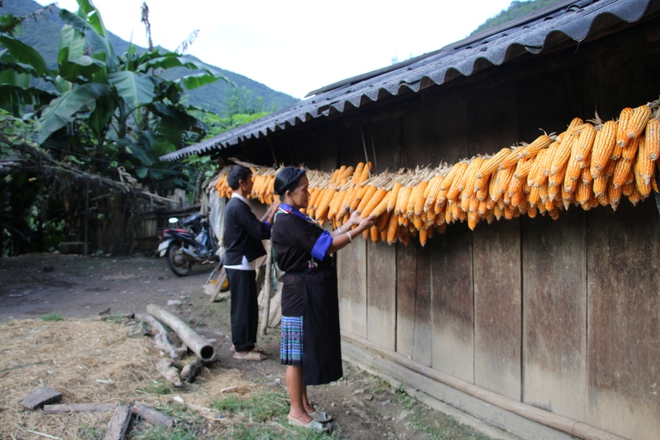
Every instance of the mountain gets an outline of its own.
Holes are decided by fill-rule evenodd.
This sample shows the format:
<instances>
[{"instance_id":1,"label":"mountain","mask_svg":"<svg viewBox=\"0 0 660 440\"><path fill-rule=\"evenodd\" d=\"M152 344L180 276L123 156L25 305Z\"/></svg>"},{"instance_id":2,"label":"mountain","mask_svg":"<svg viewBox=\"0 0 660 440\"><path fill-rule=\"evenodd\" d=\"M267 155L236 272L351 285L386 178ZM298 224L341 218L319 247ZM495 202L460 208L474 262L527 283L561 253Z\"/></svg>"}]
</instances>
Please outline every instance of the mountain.
<instances>
[{"instance_id":1,"label":"mountain","mask_svg":"<svg viewBox=\"0 0 660 440\"><path fill-rule=\"evenodd\" d=\"M64 26L59 17L59 8L53 7L50 12L45 12L35 20L28 20L23 24L24 32L19 38L36 49L44 58L49 65L54 68L56 64L60 30ZM284 108L296 103L298 99L284 93L275 91L262 84L242 75L204 63L207 66L219 72L235 84L238 89L248 89L254 99L261 98L264 110L271 111ZM222 80L201 88L187 92L187 103L207 109L223 116L225 109L224 100L232 87ZM12 14L21 17L43 8L41 5L31 0L0 0L0 15ZM111 33L109 37L116 53L120 54L126 52L130 43ZM147 49L136 46L137 51L144 51Z\"/></svg>"},{"instance_id":2,"label":"mountain","mask_svg":"<svg viewBox=\"0 0 660 440\"><path fill-rule=\"evenodd\" d=\"M472 35L507 22L537 11L546 7L551 6L561 0L531 0L517 1L513 0L507 9L502 11L495 16L488 19L469 35Z\"/></svg>"}]
</instances>

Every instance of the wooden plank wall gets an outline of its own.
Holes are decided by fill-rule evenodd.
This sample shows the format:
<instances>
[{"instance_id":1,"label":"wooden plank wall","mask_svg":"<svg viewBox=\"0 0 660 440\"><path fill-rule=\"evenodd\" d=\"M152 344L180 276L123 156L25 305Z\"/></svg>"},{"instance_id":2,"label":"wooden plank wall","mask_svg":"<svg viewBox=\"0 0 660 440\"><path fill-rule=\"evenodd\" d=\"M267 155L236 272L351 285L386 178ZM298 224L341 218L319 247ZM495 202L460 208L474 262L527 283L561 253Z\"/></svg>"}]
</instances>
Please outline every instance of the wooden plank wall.
<instances>
[{"instance_id":1,"label":"wooden plank wall","mask_svg":"<svg viewBox=\"0 0 660 440\"><path fill-rule=\"evenodd\" d=\"M573 206L556 221L539 215L478 225L474 233L464 224L449 225L445 234L435 234L423 249L413 238L409 246L357 241L338 253L341 329L431 368L508 397L634 439L655 439L660 429L660 273L655 269L660 253L660 217L652 198L633 207L625 200L616 212L605 206L586 211ZM656 20L593 44L586 43L524 63L503 64L493 71L453 80L442 93L431 91L390 107L348 115L337 124L315 129L308 143L328 153L321 160L309 151L291 153L330 169L364 160L365 155L376 164L375 172L445 162L452 164L463 158L496 151L519 141L531 142L542 132L561 132L575 115L590 119L596 107L603 118L613 119L623 107L639 105L660 95L655 73L660 71L660 58L655 53L660 35Z\"/></svg>"}]
</instances>

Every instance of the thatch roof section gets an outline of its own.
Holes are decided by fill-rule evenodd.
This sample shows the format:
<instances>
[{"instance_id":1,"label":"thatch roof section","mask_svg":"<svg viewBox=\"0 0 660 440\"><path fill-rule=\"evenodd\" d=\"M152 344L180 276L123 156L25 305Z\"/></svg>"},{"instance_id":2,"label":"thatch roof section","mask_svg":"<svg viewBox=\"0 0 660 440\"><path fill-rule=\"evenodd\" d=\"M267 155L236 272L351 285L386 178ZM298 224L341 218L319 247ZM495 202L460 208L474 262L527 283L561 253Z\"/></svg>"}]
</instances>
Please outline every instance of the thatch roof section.
<instances>
[{"instance_id":1,"label":"thatch roof section","mask_svg":"<svg viewBox=\"0 0 660 440\"><path fill-rule=\"evenodd\" d=\"M189 155L203 155L212 151L240 145L250 140L262 139L280 131L303 127L308 122L330 117L405 93L417 93L426 88L443 84L461 76L470 76L481 70L501 65L525 54L537 54L551 49L571 40L579 42L621 22L634 23L660 9L660 0L582 0L559 2L553 6L452 44L433 52L390 66L347 79L310 92L309 97L292 106L207 140L161 157L164 161L173 161Z\"/></svg>"}]
</instances>

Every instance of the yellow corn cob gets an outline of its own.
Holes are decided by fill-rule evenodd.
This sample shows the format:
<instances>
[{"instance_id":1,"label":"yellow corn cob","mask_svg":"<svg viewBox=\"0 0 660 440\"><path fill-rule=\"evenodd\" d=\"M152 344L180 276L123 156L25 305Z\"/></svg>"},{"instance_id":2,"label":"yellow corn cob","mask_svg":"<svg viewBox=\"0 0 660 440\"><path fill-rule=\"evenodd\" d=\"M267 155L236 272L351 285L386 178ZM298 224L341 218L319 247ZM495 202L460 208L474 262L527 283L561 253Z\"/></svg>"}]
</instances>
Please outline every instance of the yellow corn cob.
<instances>
[{"instance_id":1,"label":"yellow corn cob","mask_svg":"<svg viewBox=\"0 0 660 440\"><path fill-rule=\"evenodd\" d=\"M477 189L477 185L475 183L475 189L477 198L479 201L483 201L487 200L489 191L490 182L493 176L489 176L484 179L481 179L485 182L479 184L481 188Z\"/></svg>"},{"instance_id":2,"label":"yellow corn cob","mask_svg":"<svg viewBox=\"0 0 660 440\"><path fill-rule=\"evenodd\" d=\"M592 152L590 166L590 171L593 177L595 178L599 176L611 157L616 145L616 141L617 123L613 121L606 121L597 132L594 140L594 144L592 148Z\"/></svg>"},{"instance_id":3,"label":"yellow corn cob","mask_svg":"<svg viewBox=\"0 0 660 440\"><path fill-rule=\"evenodd\" d=\"M387 193L386 189L381 188L377 188L374 186L374 190L371 196L360 212L362 217L366 217L370 215L375 208L378 207L381 202L385 197ZM382 212L386 209L387 203L386 201L379 214L378 215L382 214ZM360 205L357 209L360 210ZM369 194L369 192L366 193Z\"/></svg>"},{"instance_id":4,"label":"yellow corn cob","mask_svg":"<svg viewBox=\"0 0 660 440\"><path fill-rule=\"evenodd\" d=\"M548 153L548 149L542 150L537 154L535 158L530 160L531 164L531 168L527 174L526 184L531 187L534 183L536 179L537 174L541 173L541 164L544 160L544 158Z\"/></svg>"},{"instance_id":5,"label":"yellow corn cob","mask_svg":"<svg viewBox=\"0 0 660 440\"><path fill-rule=\"evenodd\" d=\"M476 174L476 178L482 178L490 175L498 169L499 169L501 162L511 153L511 149L507 147L501 149L498 153L485 160L483 160Z\"/></svg>"},{"instance_id":6,"label":"yellow corn cob","mask_svg":"<svg viewBox=\"0 0 660 440\"><path fill-rule=\"evenodd\" d=\"M397 215L393 213L390 213L390 218L388 222L387 231L387 242L388 244L392 244L397 237L398 226Z\"/></svg>"},{"instance_id":7,"label":"yellow corn cob","mask_svg":"<svg viewBox=\"0 0 660 440\"><path fill-rule=\"evenodd\" d=\"M331 190L327 190L317 209L315 210L316 214L316 218L320 223L324 223L327 217L328 212L330 203L336 192L337 191Z\"/></svg>"},{"instance_id":8,"label":"yellow corn cob","mask_svg":"<svg viewBox=\"0 0 660 440\"><path fill-rule=\"evenodd\" d=\"M370 228L369 229L370 237L372 242L374 242L374 243L378 241L379 233L379 232L376 226L375 225Z\"/></svg>"},{"instance_id":9,"label":"yellow corn cob","mask_svg":"<svg viewBox=\"0 0 660 440\"><path fill-rule=\"evenodd\" d=\"M627 135L629 139L635 138L641 135L651 117L652 113L651 108L647 105L642 105L634 109L630 120L627 126Z\"/></svg>"},{"instance_id":10,"label":"yellow corn cob","mask_svg":"<svg viewBox=\"0 0 660 440\"><path fill-rule=\"evenodd\" d=\"M362 173L363 169L365 165L363 162L359 162L356 166L352 177L351 182L354 186L355 185L359 184L357 182Z\"/></svg>"},{"instance_id":11,"label":"yellow corn cob","mask_svg":"<svg viewBox=\"0 0 660 440\"><path fill-rule=\"evenodd\" d=\"M644 177L636 170L634 170L635 182L636 187L638 192L639 192L643 199L650 195L651 189L650 179L646 182Z\"/></svg>"},{"instance_id":12,"label":"yellow corn cob","mask_svg":"<svg viewBox=\"0 0 660 440\"><path fill-rule=\"evenodd\" d=\"M436 199L436 211L439 212L443 207L447 199L449 193L452 189L452 187L457 187L457 180L459 180L467 168L468 164L465 162L459 162L452 167L449 172L445 178L442 182L440 187L440 191Z\"/></svg>"},{"instance_id":13,"label":"yellow corn cob","mask_svg":"<svg viewBox=\"0 0 660 440\"><path fill-rule=\"evenodd\" d=\"M552 154L552 157L549 162L549 168L548 176L553 176L566 164L571 154L574 144L580 135L576 132L570 132L560 144L556 146Z\"/></svg>"},{"instance_id":14,"label":"yellow corn cob","mask_svg":"<svg viewBox=\"0 0 660 440\"><path fill-rule=\"evenodd\" d=\"M525 146L519 146L514 148L510 149L509 154L502 160L500 164L500 168L507 168L513 166L515 166L521 157L521 156L525 150Z\"/></svg>"},{"instance_id":15,"label":"yellow corn cob","mask_svg":"<svg viewBox=\"0 0 660 440\"><path fill-rule=\"evenodd\" d=\"M632 167L632 161L622 159L617 161L613 174L612 178L612 182L615 188L622 187L625 183L627 179L629 173Z\"/></svg>"},{"instance_id":16,"label":"yellow corn cob","mask_svg":"<svg viewBox=\"0 0 660 440\"><path fill-rule=\"evenodd\" d=\"M596 197L600 197L605 194L607 194L607 190L609 179L610 178L604 175L601 175L593 180L593 192Z\"/></svg>"},{"instance_id":17,"label":"yellow corn cob","mask_svg":"<svg viewBox=\"0 0 660 440\"><path fill-rule=\"evenodd\" d=\"M365 185L367 186L367 190L365 193L356 210L357 211L361 214L364 212L364 209L370 201L373 196L376 192L378 188L376 186L372 185Z\"/></svg>"},{"instance_id":18,"label":"yellow corn cob","mask_svg":"<svg viewBox=\"0 0 660 440\"><path fill-rule=\"evenodd\" d=\"M586 210L590 209L590 200L592 192L591 184L586 184L581 180L580 180L577 187L576 196L576 201L581 204L582 208Z\"/></svg>"},{"instance_id":19,"label":"yellow corn cob","mask_svg":"<svg viewBox=\"0 0 660 440\"><path fill-rule=\"evenodd\" d=\"M645 134L647 146L647 158L653 161L657 160L660 156L660 120L655 118L651 118L648 122L646 127Z\"/></svg>"},{"instance_id":20,"label":"yellow corn cob","mask_svg":"<svg viewBox=\"0 0 660 440\"><path fill-rule=\"evenodd\" d=\"M628 197L636 190L634 183L634 175L632 179L627 178L626 176L625 183L621 186L622 190L622 195Z\"/></svg>"},{"instance_id":21,"label":"yellow corn cob","mask_svg":"<svg viewBox=\"0 0 660 440\"><path fill-rule=\"evenodd\" d=\"M423 207L423 212L428 212L430 207L434 206L442 183L445 177L441 174L438 174L430 180L425 192L426 193L424 206Z\"/></svg>"},{"instance_id":22,"label":"yellow corn cob","mask_svg":"<svg viewBox=\"0 0 660 440\"><path fill-rule=\"evenodd\" d=\"M370 213L362 215L371 215L376 218L381 217L388 213L387 211L387 207L389 200L392 196L392 192L388 192L383 189L386 193L380 202L372 211L368 211L368 206L365 210L365 213L368 212Z\"/></svg>"},{"instance_id":23,"label":"yellow corn cob","mask_svg":"<svg viewBox=\"0 0 660 440\"><path fill-rule=\"evenodd\" d=\"M368 179L370 175L370 171L372 168L372 164L371 162L367 162L363 167L361 175L358 178L356 185L360 185Z\"/></svg>"},{"instance_id":24,"label":"yellow corn cob","mask_svg":"<svg viewBox=\"0 0 660 440\"><path fill-rule=\"evenodd\" d=\"M424 211L424 205L426 200L424 194L428 185L428 181L422 181L417 185L416 190L414 197L413 198L411 194L411 200L408 205L408 215L409 217L413 215L420 216Z\"/></svg>"},{"instance_id":25,"label":"yellow corn cob","mask_svg":"<svg viewBox=\"0 0 660 440\"><path fill-rule=\"evenodd\" d=\"M397 201L394 210L395 214L398 216L402 215L407 208L408 200L412 191L412 187L406 185L401 187L398 193Z\"/></svg>"},{"instance_id":26,"label":"yellow corn cob","mask_svg":"<svg viewBox=\"0 0 660 440\"><path fill-rule=\"evenodd\" d=\"M635 157L637 153L639 146L639 138L630 139L626 146L621 150L621 159L624 160L632 161Z\"/></svg>"},{"instance_id":27,"label":"yellow corn cob","mask_svg":"<svg viewBox=\"0 0 660 440\"><path fill-rule=\"evenodd\" d=\"M494 202L498 202L502 197L508 188L511 180L514 174L514 167L508 167L510 168L500 169L496 173L491 180L495 183L489 187L493 190L489 192L489 196Z\"/></svg>"},{"instance_id":28,"label":"yellow corn cob","mask_svg":"<svg viewBox=\"0 0 660 440\"><path fill-rule=\"evenodd\" d=\"M655 166L654 161L648 159L648 149L646 139L644 136L640 136L638 143L638 153L634 165L634 170L637 181L638 175L642 180L644 190L648 185L648 192L643 191L638 182L637 187L642 195L647 196L650 192L650 182L654 172Z\"/></svg>"},{"instance_id":29,"label":"yellow corn cob","mask_svg":"<svg viewBox=\"0 0 660 440\"><path fill-rule=\"evenodd\" d=\"M580 132L576 143L574 147L577 150L575 159L581 163L580 168L584 168L589 165L589 162L596 134L596 131L593 125L589 124L583 124L583 128Z\"/></svg>"},{"instance_id":30,"label":"yellow corn cob","mask_svg":"<svg viewBox=\"0 0 660 440\"><path fill-rule=\"evenodd\" d=\"M356 210L362 201L367 192L372 186L370 185L363 185L365 186L358 187L358 191L354 194L353 199L349 208L350 212L352 212Z\"/></svg>"},{"instance_id":31,"label":"yellow corn cob","mask_svg":"<svg viewBox=\"0 0 660 440\"><path fill-rule=\"evenodd\" d=\"M346 193L345 197L344 197L336 215L336 218L340 219L344 216L350 211L350 207L354 199L354 196L360 188L350 188L345 191Z\"/></svg>"},{"instance_id":32,"label":"yellow corn cob","mask_svg":"<svg viewBox=\"0 0 660 440\"><path fill-rule=\"evenodd\" d=\"M424 223L424 221L420 216L414 215L413 214L412 221L412 225L415 227L413 228L418 230L421 229Z\"/></svg>"},{"instance_id":33,"label":"yellow corn cob","mask_svg":"<svg viewBox=\"0 0 660 440\"><path fill-rule=\"evenodd\" d=\"M484 199L483 201L479 201L479 206L478 204L477 212L480 217L485 218L488 216L489 211L487 207L487 203Z\"/></svg>"},{"instance_id":34,"label":"yellow corn cob","mask_svg":"<svg viewBox=\"0 0 660 440\"><path fill-rule=\"evenodd\" d=\"M394 209L397 202L398 195L399 191L402 186L398 181L397 181L390 192L391 196L388 202L387 211L391 213Z\"/></svg>"},{"instance_id":35,"label":"yellow corn cob","mask_svg":"<svg viewBox=\"0 0 660 440\"><path fill-rule=\"evenodd\" d=\"M334 170L333 174L330 181L331 184L335 184L337 181L339 177L339 175L343 173L346 167L347 166L343 165L339 168Z\"/></svg>"},{"instance_id":36,"label":"yellow corn cob","mask_svg":"<svg viewBox=\"0 0 660 440\"><path fill-rule=\"evenodd\" d=\"M536 206L539 201L540 201L540 186L533 185L528 196L528 202L530 207Z\"/></svg>"},{"instance_id":37,"label":"yellow corn cob","mask_svg":"<svg viewBox=\"0 0 660 440\"><path fill-rule=\"evenodd\" d=\"M347 183L347 179L352 176L354 170L353 166L345 166L345 168L344 172L339 174L336 184L336 187L339 187Z\"/></svg>"},{"instance_id":38,"label":"yellow corn cob","mask_svg":"<svg viewBox=\"0 0 660 440\"><path fill-rule=\"evenodd\" d=\"M458 184L458 189L460 192L460 199L467 198L469 199L474 191L474 184L476 180L478 170L483 162L483 158L479 156L473 158Z\"/></svg>"},{"instance_id":39,"label":"yellow corn cob","mask_svg":"<svg viewBox=\"0 0 660 440\"><path fill-rule=\"evenodd\" d=\"M629 140L628 133L629 132L628 127L633 115L634 111L632 108L626 107L621 112L619 117L616 138L616 143L618 147L622 148L626 146Z\"/></svg>"},{"instance_id":40,"label":"yellow corn cob","mask_svg":"<svg viewBox=\"0 0 660 440\"><path fill-rule=\"evenodd\" d=\"M584 184L591 184L593 180L593 178L590 173L589 171L590 170L585 168L581 171L580 178Z\"/></svg>"},{"instance_id":41,"label":"yellow corn cob","mask_svg":"<svg viewBox=\"0 0 660 440\"><path fill-rule=\"evenodd\" d=\"M546 134L543 134L525 148L521 154L519 158L530 158L534 157L541 151L543 151L549 147L553 143L552 138Z\"/></svg>"},{"instance_id":42,"label":"yellow corn cob","mask_svg":"<svg viewBox=\"0 0 660 440\"><path fill-rule=\"evenodd\" d=\"M476 174L484 159L478 156L472 159L469 164L468 167L463 174L458 182L457 188L459 192L462 192L465 188L469 180L472 188L474 184L474 179L476 179Z\"/></svg>"},{"instance_id":43,"label":"yellow corn cob","mask_svg":"<svg viewBox=\"0 0 660 440\"><path fill-rule=\"evenodd\" d=\"M419 232L419 241L421 246L424 247L427 241L428 237L428 229L424 228L422 228Z\"/></svg>"},{"instance_id":44,"label":"yellow corn cob","mask_svg":"<svg viewBox=\"0 0 660 440\"><path fill-rule=\"evenodd\" d=\"M346 195L347 191L336 191L336 192L330 204L329 210L327 215L328 219L333 220L337 216L338 212L341 208L341 205Z\"/></svg>"},{"instance_id":45,"label":"yellow corn cob","mask_svg":"<svg viewBox=\"0 0 660 440\"><path fill-rule=\"evenodd\" d=\"M537 210L536 206L531 206L526 212L529 217L533 219L534 218L536 217L538 213L538 208Z\"/></svg>"}]
</instances>

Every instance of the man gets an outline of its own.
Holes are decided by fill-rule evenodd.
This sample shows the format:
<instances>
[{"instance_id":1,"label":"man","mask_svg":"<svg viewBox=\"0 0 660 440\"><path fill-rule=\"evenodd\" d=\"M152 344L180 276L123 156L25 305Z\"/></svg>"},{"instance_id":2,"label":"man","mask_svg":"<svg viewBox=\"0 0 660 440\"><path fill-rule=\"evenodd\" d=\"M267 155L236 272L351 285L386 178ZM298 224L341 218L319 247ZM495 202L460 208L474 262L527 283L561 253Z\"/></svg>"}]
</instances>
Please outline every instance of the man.
<instances>
[{"instance_id":1,"label":"man","mask_svg":"<svg viewBox=\"0 0 660 440\"><path fill-rule=\"evenodd\" d=\"M256 283L256 264L258 259L266 254L261 240L269 239L274 216L279 206L279 202L273 203L260 221L251 210L246 198L251 194L253 185L251 169L236 164L227 174L227 183L232 189L232 195L225 208L224 233L224 241L225 247L224 264L229 282L231 298L231 319L232 339L235 349L234 358L238 359L259 361L265 359L265 355L255 351L258 323L258 295Z\"/></svg>"}]
</instances>

